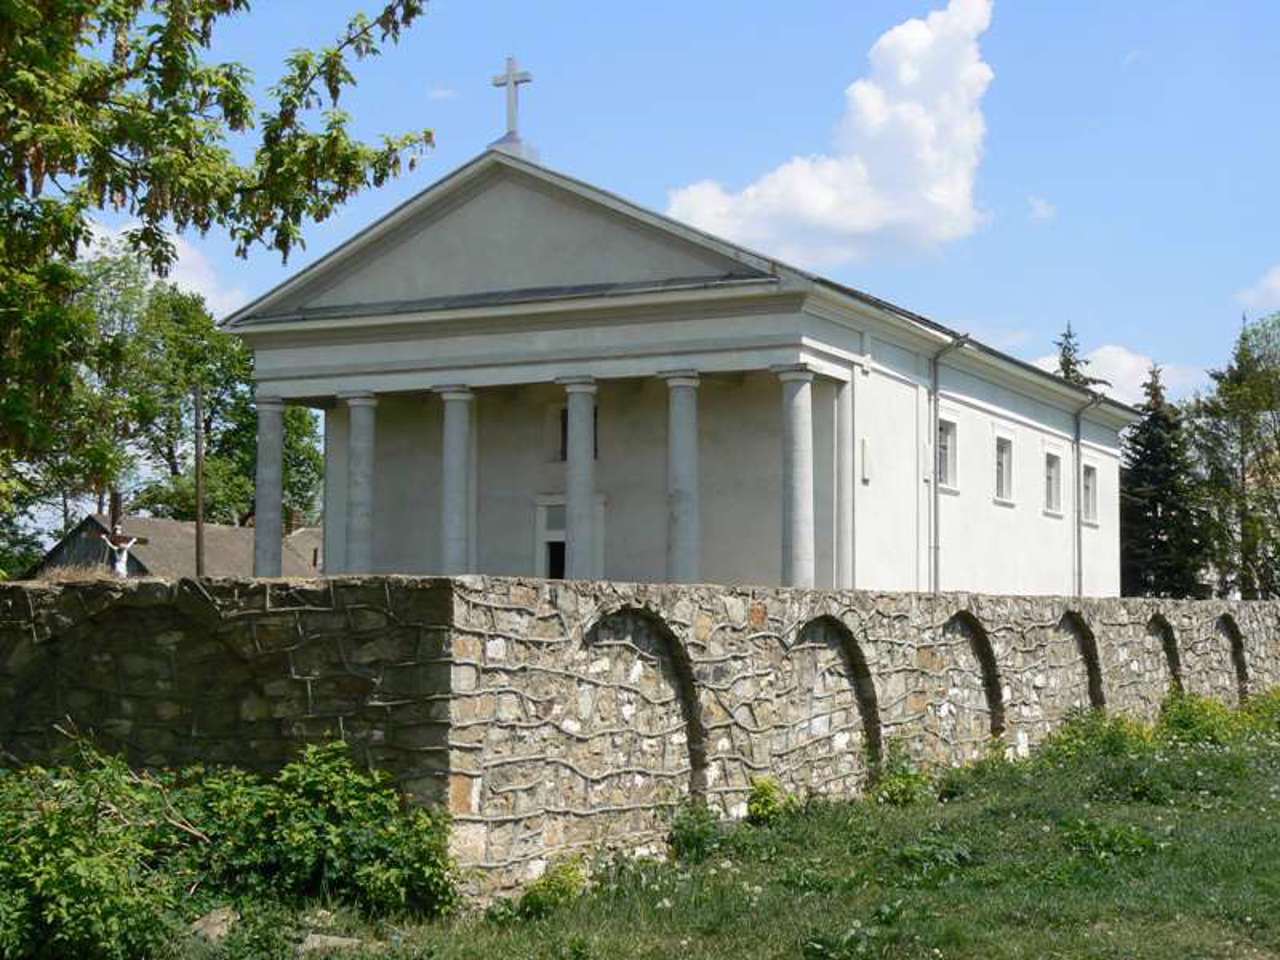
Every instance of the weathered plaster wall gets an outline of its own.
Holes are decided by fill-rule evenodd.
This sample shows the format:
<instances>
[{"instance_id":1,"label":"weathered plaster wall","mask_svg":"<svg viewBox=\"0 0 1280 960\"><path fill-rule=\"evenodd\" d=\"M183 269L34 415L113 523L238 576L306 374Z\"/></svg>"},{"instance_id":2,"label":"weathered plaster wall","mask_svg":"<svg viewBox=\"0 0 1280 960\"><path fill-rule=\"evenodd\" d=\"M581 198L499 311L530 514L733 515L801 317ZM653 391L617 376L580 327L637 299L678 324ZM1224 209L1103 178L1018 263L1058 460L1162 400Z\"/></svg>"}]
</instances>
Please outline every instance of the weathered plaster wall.
<instances>
[{"instance_id":1,"label":"weathered plaster wall","mask_svg":"<svg viewBox=\"0 0 1280 960\"><path fill-rule=\"evenodd\" d=\"M52 727L66 718L141 763L227 762L269 771L307 741L343 735L365 762L389 770L415 801L447 803L455 817L455 848L464 865L485 868L485 885L502 888L536 875L550 858L597 846L642 848L660 843L674 808L695 793L724 814L742 816L751 778L769 772L794 791L856 796L891 739L931 763L953 764L980 756L995 731L1013 752L1025 752L1072 709L1090 705L1151 718L1171 683L1229 701L1280 684L1280 604L913 595L479 578L431 579L375 577L303 581L192 581L0 586L0 747L21 759L45 759L64 739Z\"/></svg>"}]
</instances>

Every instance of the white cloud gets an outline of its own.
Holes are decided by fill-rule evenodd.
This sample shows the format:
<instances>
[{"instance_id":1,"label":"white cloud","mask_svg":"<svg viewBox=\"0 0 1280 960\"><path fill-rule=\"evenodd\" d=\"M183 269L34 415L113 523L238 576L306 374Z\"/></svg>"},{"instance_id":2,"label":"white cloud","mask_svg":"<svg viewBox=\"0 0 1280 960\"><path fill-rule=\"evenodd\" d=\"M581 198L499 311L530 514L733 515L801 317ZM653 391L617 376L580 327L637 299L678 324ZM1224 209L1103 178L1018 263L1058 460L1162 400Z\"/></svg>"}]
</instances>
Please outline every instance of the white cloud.
<instances>
[{"instance_id":1,"label":"white cloud","mask_svg":"<svg viewBox=\"0 0 1280 960\"><path fill-rule=\"evenodd\" d=\"M246 302L248 298L242 289L222 282L213 263L206 254L185 237L175 234L172 238L176 254L175 262L165 280L186 291L200 294L216 319L221 319ZM132 225L127 223L114 228L94 221L91 251L120 240Z\"/></svg>"},{"instance_id":2,"label":"white cloud","mask_svg":"<svg viewBox=\"0 0 1280 960\"><path fill-rule=\"evenodd\" d=\"M216 269L208 257L184 237L178 236L174 238L178 258L166 279L184 290L201 294L214 318L221 319L248 301L243 289L224 284L218 276Z\"/></svg>"},{"instance_id":3,"label":"white cloud","mask_svg":"<svg viewBox=\"0 0 1280 960\"><path fill-rule=\"evenodd\" d=\"M457 90L451 87L438 85L430 88L427 94L429 100L437 101L454 100L458 95Z\"/></svg>"},{"instance_id":4,"label":"white cloud","mask_svg":"<svg viewBox=\"0 0 1280 960\"><path fill-rule=\"evenodd\" d=\"M995 74L981 56L978 39L990 24L993 0L950 0L946 8L899 24L881 35L869 52L870 71L845 89L845 111L836 128L832 153L793 157L736 193L714 180L703 180L670 192L668 211L673 217L787 259L813 264L840 263L864 254L875 241L927 246L963 238L975 231L985 218L974 202L974 186L986 132L980 101Z\"/></svg>"},{"instance_id":5,"label":"white cloud","mask_svg":"<svg viewBox=\"0 0 1280 960\"><path fill-rule=\"evenodd\" d=\"M1271 268L1253 285L1237 294L1238 301L1247 308L1260 312L1268 312L1280 309L1280 263Z\"/></svg>"},{"instance_id":6,"label":"white cloud","mask_svg":"<svg viewBox=\"0 0 1280 960\"><path fill-rule=\"evenodd\" d=\"M1138 48L1128 50L1122 59L1122 67L1127 69L1140 63L1147 59L1146 51Z\"/></svg>"},{"instance_id":7,"label":"white cloud","mask_svg":"<svg viewBox=\"0 0 1280 960\"><path fill-rule=\"evenodd\" d=\"M1053 219L1057 212L1056 206L1048 200L1040 196L1030 194L1027 198L1029 219L1034 222L1045 222Z\"/></svg>"},{"instance_id":8,"label":"white cloud","mask_svg":"<svg viewBox=\"0 0 1280 960\"><path fill-rule=\"evenodd\" d=\"M1102 388L1107 395L1122 402L1136 405L1143 402L1142 384L1147 380L1153 358L1120 345L1106 344L1086 353L1085 357L1089 362L1086 374L1109 381L1110 386ZM1167 395L1172 399L1183 399L1207 384L1208 374L1203 368L1177 364L1161 364L1162 376ZM1050 372L1056 372L1058 358L1056 354L1037 358L1032 363Z\"/></svg>"}]
</instances>

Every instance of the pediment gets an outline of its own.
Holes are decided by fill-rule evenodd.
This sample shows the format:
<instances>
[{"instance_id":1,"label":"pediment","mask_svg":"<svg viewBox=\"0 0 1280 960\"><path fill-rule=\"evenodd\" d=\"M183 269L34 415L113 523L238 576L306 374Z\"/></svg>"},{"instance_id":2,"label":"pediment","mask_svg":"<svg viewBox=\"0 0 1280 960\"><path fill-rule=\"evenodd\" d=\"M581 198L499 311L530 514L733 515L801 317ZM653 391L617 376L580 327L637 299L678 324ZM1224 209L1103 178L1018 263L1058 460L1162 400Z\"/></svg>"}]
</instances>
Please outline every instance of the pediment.
<instances>
[{"instance_id":1,"label":"pediment","mask_svg":"<svg viewBox=\"0 0 1280 960\"><path fill-rule=\"evenodd\" d=\"M499 298L517 291L544 291L640 287L676 282L763 276L767 273L748 261L654 222L593 198L592 194L503 161L493 163L457 189L447 189L449 178L408 204L409 210L390 225L380 223L327 258L232 319L233 325L254 317L359 311L359 307Z\"/></svg>"}]
</instances>

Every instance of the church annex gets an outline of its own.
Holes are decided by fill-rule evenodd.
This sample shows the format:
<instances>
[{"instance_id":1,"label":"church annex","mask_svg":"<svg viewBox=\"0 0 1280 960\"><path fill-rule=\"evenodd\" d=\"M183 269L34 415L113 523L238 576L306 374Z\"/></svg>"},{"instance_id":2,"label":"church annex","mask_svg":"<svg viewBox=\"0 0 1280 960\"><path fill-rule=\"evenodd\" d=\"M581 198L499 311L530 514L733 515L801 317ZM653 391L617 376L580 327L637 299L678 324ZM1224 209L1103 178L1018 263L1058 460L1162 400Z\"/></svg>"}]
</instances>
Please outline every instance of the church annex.
<instances>
[{"instance_id":1,"label":"church annex","mask_svg":"<svg viewBox=\"0 0 1280 960\"><path fill-rule=\"evenodd\" d=\"M255 568L260 576L281 574L281 407L301 403L325 411L324 563L326 573L473 573L633 581L704 582L896 590L1109 596L1119 591L1119 433L1135 412L892 304L713 237L505 151L491 148L225 321L254 350L259 426Z\"/></svg>"}]
</instances>

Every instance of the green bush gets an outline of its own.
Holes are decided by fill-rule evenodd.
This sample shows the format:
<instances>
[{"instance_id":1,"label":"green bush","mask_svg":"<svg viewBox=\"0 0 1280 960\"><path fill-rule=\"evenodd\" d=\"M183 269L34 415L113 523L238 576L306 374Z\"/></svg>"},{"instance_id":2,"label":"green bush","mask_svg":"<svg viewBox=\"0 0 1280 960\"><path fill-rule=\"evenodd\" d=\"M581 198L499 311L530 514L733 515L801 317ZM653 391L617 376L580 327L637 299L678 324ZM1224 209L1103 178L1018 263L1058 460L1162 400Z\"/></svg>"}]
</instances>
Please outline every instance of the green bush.
<instances>
[{"instance_id":1,"label":"green bush","mask_svg":"<svg viewBox=\"0 0 1280 960\"><path fill-rule=\"evenodd\" d=\"M757 826L769 826L798 811L801 805L797 797L787 792L776 778L770 776L752 777L750 791L747 804L747 822Z\"/></svg>"},{"instance_id":2,"label":"green bush","mask_svg":"<svg viewBox=\"0 0 1280 960\"><path fill-rule=\"evenodd\" d=\"M491 905L486 914L487 918L496 922L510 922L516 920L540 920L577 900L587 888L587 877L581 858L574 858L550 866L541 876L526 887L519 898L499 900Z\"/></svg>"},{"instance_id":3,"label":"green bush","mask_svg":"<svg viewBox=\"0 0 1280 960\"><path fill-rule=\"evenodd\" d=\"M1173 691L1162 701L1156 732L1161 739L1183 743L1221 745L1232 741L1244 731L1242 718L1220 702L1199 695Z\"/></svg>"},{"instance_id":4,"label":"green bush","mask_svg":"<svg viewBox=\"0 0 1280 960\"><path fill-rule=\"evenodd\" d=\"M693 802L682 806L677 812L673 820L669 840L671 851L677 859L689 863L702 863L720 846L723 835L723 828L717 815L704 803Z\"/></svg>"},{"instance_id":5,"label":"green bush","mask_svg":"<svg viewBox=\"0 0 1280 960\"><path fill-rule=\"evenodd\" d=\"M899 741L890 741L876 779L869 795L876 804L903 807L934 797L934 788L930 777L919 767Z\"/></svg>"},{"instance_id":6,"label":"green bush","mask_svg":"<svg viewBox=\"0 0 1280 960\"><path fill-rule=\"evenodd\" d=\"M154 782L134 776L122 762L83 750L77 771L30 767L0 776L0 957L79 957L112 960L163 955L175 938L180 888L156 863L157 836L166 830L168 816L161 791Z\"/></svg>"},{"instance_id":7,"label":"green bush","mask_svg":"<svg viewBox=\"0 0 1280 960\"><path fill-rule=\"evenodd\" d=\"M329 897L356 903L375 913L409 910L430 916L448 912L456 903L454 869L448 853L448 823L446 815L419 809L404 811L397 793L381 772L355 769L343 742L308 747L298 760L285 766L269 784L239 771L220 771L198 779L185 792L186 811L194 821L209 824L211 843L196 849L193 869L224 889L251 894L269 893L284 897Z\"/></svg>"},{"instance_id":8,"label":"green bush","mask_svg":"<svg viewBox=\"0 0 1280 960\"><path fill-rule=\"evenodd\" d=\"M1086 758L1116 758L1145 753L1152 747L1153 741L1150 729L1139 722L1125 716L1108 716L1097 709L1080 709L1072 712L1061 726L1047 737L1038 748L1036 757L1039 762L1051 764L1076 761Z\"/></svg>"},{"instance_id":9,"label":"green bush","mask_svg":"<svg viewBox=\"0 0 1280 960\"><path fill-rule=\"evenodd\" d=\"M183 937L184 912L209 901L255 897L266 900L323 897L356 904L371 913L412 912L433 917L450 911L457 903L455 868L448 853L448 817L422 809L403 809L398 795L382 774L355 769L343 743L310 747L269 781L239 771L190 769L179 775L135 774L121 759L106 757L80 743L75 763L59 770L34 767L0 774L0 957L78 957L107 959L166 956Z\"/></svg>"},{"instance_id":10,"label":"green bush","mask_svg":"<svg viewBox=\"0 0 1280 960\"><path fill-rule=\"evenodd\" d=\"M1280 687L1258 694L1252 694L1242 707L1240 712L1244 721L1251 729L1268 734L1280 734Z\"/></svg>"}]
</instances>

